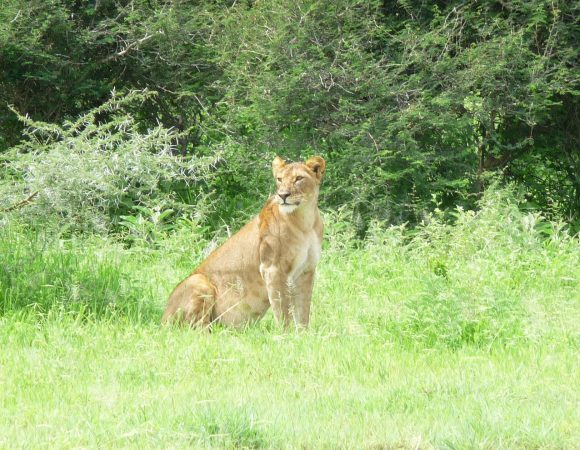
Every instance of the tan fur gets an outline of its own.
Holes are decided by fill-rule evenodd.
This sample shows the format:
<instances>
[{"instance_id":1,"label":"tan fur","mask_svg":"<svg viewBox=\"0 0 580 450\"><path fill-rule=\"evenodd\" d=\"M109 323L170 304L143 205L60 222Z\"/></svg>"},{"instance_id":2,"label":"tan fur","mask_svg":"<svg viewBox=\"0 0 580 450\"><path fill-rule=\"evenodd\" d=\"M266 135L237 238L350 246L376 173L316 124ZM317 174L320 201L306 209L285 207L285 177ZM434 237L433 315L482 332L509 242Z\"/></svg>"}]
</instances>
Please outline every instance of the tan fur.
<instances>
[{"instance_id":1,"label":"tan fur","mask_svg":"<svg viewBox=\"0 0 580 450\"><path fill-rule=\"evenodd\" d=\"M323 227L317 204L320 184L325 170L325 160L316 155L303 163L287 163L277 156L272 163L273 174L277 184L277 193L268 200L259 215L253 219L215 251L187 278L176 287L170 296L161 322L184 321L193 325L207 326L216 322L234 326L240 326L261 319L271 305L277 322L286 327L292 323L301 328L308 326L312 291L315 269L320 257Z\"/></svg>"}]
</instances>

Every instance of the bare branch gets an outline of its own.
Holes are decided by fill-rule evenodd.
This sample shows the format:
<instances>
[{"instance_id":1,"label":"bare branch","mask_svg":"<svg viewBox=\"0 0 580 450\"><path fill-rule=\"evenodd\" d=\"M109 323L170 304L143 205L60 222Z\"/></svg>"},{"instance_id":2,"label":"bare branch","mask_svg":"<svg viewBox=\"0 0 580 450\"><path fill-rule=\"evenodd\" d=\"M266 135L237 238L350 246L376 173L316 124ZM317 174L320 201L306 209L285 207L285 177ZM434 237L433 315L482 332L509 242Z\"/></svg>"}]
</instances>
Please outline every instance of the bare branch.
<instances>
[{"instance_id":1,"label":"bare branch","mask_svg":"<svg viewBox=\"0 0 580 450\"><path fill-rule=\"evenodd\" d=\"M116 56L119 57L124 56L128 51L153 37L153 35L146 35L146 36L130 44L123 50L117 53Z\"/></svg>"},{"instance_id":2,"label":"bare branch","mask_svg":"<svg viewBox=\"0 0 580 450\"><path fill-rule=\"evenodd\" d=\"M25 199L17 203L16 203L9 207L2 210L2 212L9 212L18 209L27 205L31 203L37 195L38 195L39 191L36 191L31 194Z\"/></svg>"}]
</instances>

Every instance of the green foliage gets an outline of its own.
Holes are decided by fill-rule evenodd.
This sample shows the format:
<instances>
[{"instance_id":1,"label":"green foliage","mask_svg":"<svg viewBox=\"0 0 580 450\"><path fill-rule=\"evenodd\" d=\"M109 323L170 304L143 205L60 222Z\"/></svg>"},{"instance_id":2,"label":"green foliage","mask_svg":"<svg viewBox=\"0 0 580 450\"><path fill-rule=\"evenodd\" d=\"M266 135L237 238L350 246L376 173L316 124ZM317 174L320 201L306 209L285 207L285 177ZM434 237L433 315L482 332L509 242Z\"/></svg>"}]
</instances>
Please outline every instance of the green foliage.
<instances>
[{"instance_id":1,"label":"green foliage","mask_svg":"<svg viewBox=\"0 0 580 450\"><path fill-rule=\"evenodd\" d=\"M179 134L160 125L141 133L132 114L126 111L128 107L155 96L151 92L133 92L126 96L120 96L114 93L109 101L72 122L65 122L63 127L34 121L26 117L19 117L27 126L26 132L27 139L3 156L5 173L10 174L0 185L4 206L8 207L30 193L36 193L34 201L23 210L18 209L12 213L31 223L52 223L70 231L106 232L114 229L121 218L127 225L132 219L128 213L140 214L152 208L160 212L155 221L162 222L175 210L187 215L192 207L176 195L181 187L201 181L212 161L206 158L182 158L173 154ZM203 203L198 201L196 215L203 215Z\"/></svg>"},{"instance_id":2,"label":"green foliage","mask_svg":"<svg viewBox=\"0 0 580 450\"><path fill-rule=\"evenodd\" d=\"M329 161L323 202L332 208L347 204L359 235L364 235L373 218L391 223L420 223L433 208L433 194L441 208L472 207L487 184L489 172L526 186L528 206L576 221L580 210L580 174L576 26L578 3L559 0L456 2L341 0L329 4L313 0L185 2L154 0L75 2L68 0L8 0L0 8L0 150L10 148L27 135L7 104L32 120L60 124L71 121L104 103L112 89L122 92L147 88L159 93L133 105L131 112L141 131L161 127L176 131L174 153L221 158L212 178L203 186L218 206L210 218L213 225L230 216L243 217L257 205L253 200L271 185L265 167L276 152L294 159L321 152ZM188 194L196 198L202 186L187 187Z\"/></svg>"},{"instance_id":3,"label":"green foliage","mask_svg":"<svg viewBox=\"0 0 580 450\"><path fill-rule=\"evenodd\" d=\"M215 49L223 52L221 89L228 130L250 153L271 148L296 158L316 148L329 158L325 201L331 205L350 204L364 231L370 217L395 222L420 222L430 207L431 195L436 194L444 208L471 204L485 184L484 171L502 169L508 178L528 182L533 177L542 179L530 185L530 196L544 207L573 216L577 215L578 121L572 118L577 107L577 75L571 70L576 54L570 20L574 7L565 2L475 2L451 3L347 1L334 2L332 7L316 1L296 2L263 1L250 7L243 2L230 11ZM560 201L547 205L538 190L549 182ZM557 144L545 140L557 134ZM556 122L565 115L569 121Z\"/></svg>"},{"instance_id":4,"label":"green foliage","mask_svg":"<svg viewBox=\"0 0 580 450\"><path fill-rule=\"evenodd\" d=\"M209 83L215 77L208 49L204 44L207 34L211 35L212 5L188 5L160 0L138 0L115 2L107 0L80 2L69 0L6 0L0 7L0 107L0 149L13 145L19 140L22 126L6 108L7 103L34 120L60 123L64 120L73 118L105 102L112 90L148 89L163 92L161 96L150 97L139 108L140 118L151 127L161 122L165 127L191 131L180 143L184 150L190 140L194 142L202 119L204 104L211 96Z\"/></svg>"}]
</instances>

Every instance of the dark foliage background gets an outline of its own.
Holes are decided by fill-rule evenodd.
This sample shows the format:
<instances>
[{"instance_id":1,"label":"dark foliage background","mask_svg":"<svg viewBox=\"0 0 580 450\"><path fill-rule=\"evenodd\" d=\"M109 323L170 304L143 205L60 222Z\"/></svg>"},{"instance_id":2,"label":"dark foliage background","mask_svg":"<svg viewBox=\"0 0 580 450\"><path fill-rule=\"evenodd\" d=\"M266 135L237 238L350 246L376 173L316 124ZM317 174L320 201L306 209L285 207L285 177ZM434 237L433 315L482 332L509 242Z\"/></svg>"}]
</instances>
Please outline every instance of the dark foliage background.
<instances>
[{"instance_id":1,"label":"dark foliage background","mask_svg":"<svg viewBox=\"0 0 580 450\"><path fill-rule=\"evenodd\" d=\"M494 177L517 183L525 195L525 206L563 217L577 225L580 214L580 121L578 116L578 0L424 1L424 0L374 1L374 0L185 1L185 0L4 0L0 6L0 171L5 188L1 206L8 209L17 199L39 190L40 203L50 217L55 201L49 201L64 184L51 185L50 176L39 182L28 169L46 159L57 142L78 151L74 134L37 132L51 123L65 131L67 122L89 117L91 127L114 127L117 138L127 146L140 146L137 134L150 135L152 129L169 142L174 159L193 163L209 161L188 183L182 164L163 164L164 177L154 177L146 197L150 203L142 204L141 197L132 194L107 206L108 226L117 226L134 208L152 208L156 198L195 205L202 201L209 224L221 224L221 218L241 218L256 209L270 186L269 162L276 153L296 160L317 152L329 160L322 204L333 209L345 205L360 233L364 235L372 218L395 223L423 221L427 211L437 207L444 211L457 206L471 207ZM102 107L116 90L117 96L145 88L149 94L123 103L121 116ZM57 166L60 174L83 175L77 164ZM121 117L131 118L131 138L118 138L119 130L125 130ZM167 167L180 167L180 178L168 183ZM89 154L90 138L84 137L82 155ZM91 158L86 158L86 173L91 172ZM157 189L169 197L148 194ZM106 148L109 159L116 147Z\"/></svg>"}]
</instances>

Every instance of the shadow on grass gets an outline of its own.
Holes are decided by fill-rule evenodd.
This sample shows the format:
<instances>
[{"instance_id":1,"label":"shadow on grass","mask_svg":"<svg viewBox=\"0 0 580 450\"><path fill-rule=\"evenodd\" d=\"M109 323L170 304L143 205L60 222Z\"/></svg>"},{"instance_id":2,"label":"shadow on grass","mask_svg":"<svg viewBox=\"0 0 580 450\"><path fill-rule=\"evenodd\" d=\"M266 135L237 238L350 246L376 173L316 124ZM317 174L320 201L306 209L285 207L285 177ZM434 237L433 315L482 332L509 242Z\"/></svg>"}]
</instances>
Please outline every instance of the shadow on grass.
<instances>
[{"instance_id":1,"label":"shadow on grass","mask_svg":"<svg viewBox=\"0 0 580 450\"><path fill-rule=\"evenodd\" d=\"M126 256L119 247L102 240L87 240L63 239L53 234L13 227L8 227L0 230L0 315L19 313L32 314L40 317L54 311L73 314L82 317L97 319L121 316L140 322L157 321L160 315L159 307L154 304L151 287L134 279L125 260Z\"/></svg>"},{"instance_id":2,"label":"shadow on grass","mask_svg":"<svg viewBox=\"0 0 580 450\"><path fill-rule=\"evenodd\" d=\"M183 418L182 425L191 436L190 442L192 446L207 448L261 449L270 447L272 443L264 429L263 424L258 421L253 413L242 408L219 408L215 406L211 406L192 413Z\"/></svg>"}]
</instances>

